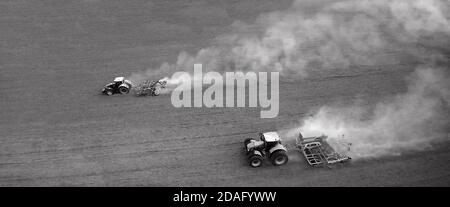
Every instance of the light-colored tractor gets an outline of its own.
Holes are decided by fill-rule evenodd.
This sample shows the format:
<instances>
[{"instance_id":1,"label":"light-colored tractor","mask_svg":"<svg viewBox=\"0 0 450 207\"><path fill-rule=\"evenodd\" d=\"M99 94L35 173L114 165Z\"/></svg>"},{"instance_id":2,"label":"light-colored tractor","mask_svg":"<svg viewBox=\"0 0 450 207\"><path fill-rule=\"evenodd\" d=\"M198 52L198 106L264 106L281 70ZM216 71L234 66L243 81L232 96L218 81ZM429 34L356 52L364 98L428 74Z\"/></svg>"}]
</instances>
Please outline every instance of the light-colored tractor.
<instances>
[{"instance_id":1,"label":"light-colored tractor","mask_svg":"<svg viewBox=\"0 0 450 207\"><path fill-rule=\"evenodd\" d=\"M258 167L262 165L264 158L268 158L274 166L280 166L285 164L288 162L287 149L282 145L280 137L277 132L267 132L265 133L259 133L259 140L249 138L244 141L245 148L248 159L249 165L253 167Z\"/></svg>"}]
</instances>

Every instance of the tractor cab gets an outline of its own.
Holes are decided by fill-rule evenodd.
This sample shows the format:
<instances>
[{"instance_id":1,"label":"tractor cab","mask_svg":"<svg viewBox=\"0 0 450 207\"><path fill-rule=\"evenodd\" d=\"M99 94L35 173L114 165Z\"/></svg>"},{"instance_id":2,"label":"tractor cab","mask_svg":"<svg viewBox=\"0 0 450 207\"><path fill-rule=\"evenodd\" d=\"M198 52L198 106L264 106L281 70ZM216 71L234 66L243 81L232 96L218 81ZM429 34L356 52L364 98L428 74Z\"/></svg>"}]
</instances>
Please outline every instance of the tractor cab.
<instances>
[{"instance_id":1,"label":"tractor cab","mask_svg":"<svg viewBox=\"0 0 450 207\"><path fill-rule=\"evenodd\" d=\"M124 81L124 77L116 77L114 80L114 82L118 83L117 82L123 83Z\"/></svg>"},{"instance_id":2,"label":"tractor cab","mask_svg":"<svg viewBox=\"0 0 450 207\"><path fill-rule=\"evenodd\" d=\"M126 79L123 77L116 77L113 82L119 85L122 84L126 84L130 86L132 85L131 81Z\"/></svg>"},{"instance_id":3,"label":"tractor cab","mask_svg":"<svg viewBox=\"0 0 450 207\"><path fill-rule=\"evenodd\" d=\"M123 77L117 77L112 81L115 83L120 84L124 83L130 85L131 85L131 81L128 80Z\"/></svg>"},{"instance_id":4,"label":"tractor cab","mask_svg":"<svg viewBox=\"0 0 450 207\"><path fill-rule=\"evenodd\" d=\"M262 141L269 142L280 142L281 140L277 132L267 132L263 133L260 133L260 138Z\"/></svg>"},{"instance_id":5,"label":"tractor cab","mask_svg":"<svg viewBox=\"0 0 450 207\"><path fill-rule=\"evenodd\" d=\"M260 140L264 142L266 150L267 149L269 149L278 144L281 144L281 140L280 137L277 132L265 132L260 134Z\"/></svg>"},{"instance_id":6,"label":"tractor cab","mask_svg":"<svg viewBox=\"0 0 450 207\"><path fill-rule=\"evenodd\" d=\"M112 81L118 86L125 83L126 84L131 85L131 83L128 79L127 81L124 77L117 77Z\"/></svg>"}]
</instances>

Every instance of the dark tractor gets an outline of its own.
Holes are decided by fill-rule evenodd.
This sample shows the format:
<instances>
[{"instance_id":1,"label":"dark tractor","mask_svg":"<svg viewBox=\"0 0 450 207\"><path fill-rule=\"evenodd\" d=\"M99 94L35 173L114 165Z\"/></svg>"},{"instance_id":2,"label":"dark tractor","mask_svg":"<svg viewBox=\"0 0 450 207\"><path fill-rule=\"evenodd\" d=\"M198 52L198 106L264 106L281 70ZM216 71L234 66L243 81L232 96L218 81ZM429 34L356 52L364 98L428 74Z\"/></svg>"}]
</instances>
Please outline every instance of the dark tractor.
<instances>
[{"instance_id":1,"label":"dark tractor","mask_svg":"<svg viewBox=\"0 0 450 207\"><path fill-rule=\"evenodd\" d=\"M125 79L124 77L116 77L113 82L108 84L102 89L102 93L106 95L110 96L114 94L127 94L130 92L132 85L130 81Z\"/></svg>"}]
</instances>

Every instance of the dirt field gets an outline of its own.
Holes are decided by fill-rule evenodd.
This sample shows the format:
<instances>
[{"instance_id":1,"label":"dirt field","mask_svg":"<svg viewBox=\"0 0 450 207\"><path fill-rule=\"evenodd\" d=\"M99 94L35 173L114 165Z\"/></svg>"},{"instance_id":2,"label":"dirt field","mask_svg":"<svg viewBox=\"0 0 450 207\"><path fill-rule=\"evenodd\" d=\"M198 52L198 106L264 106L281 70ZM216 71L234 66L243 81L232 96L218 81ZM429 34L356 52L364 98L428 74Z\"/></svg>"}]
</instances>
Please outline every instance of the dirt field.
<instances>
[{"instance_id":1,"label":"dirt field","mask_svg":"<svg viewBox=\"0 0 450 207\"><path fill-rule=\"evenodd\" d=\"M262 131L277 130L296 123L313 109L325 104L350 103L360 97L369 104L382 97L406 91L404 76L414 70L410 65L387 65L382 68L365 68L338 75L334 74L297 81L282 81L280 87L280 115L273 119L259 119L259 108L173 108L169 95L138 98L130 95L107 97L99 94L99 90L115 76L123 76L158 65L162 62L174 60L181 50L193 51L205 45L236 19L250 21L260 13L287 7L291 1L259 1L256 7L253 1L220 1L215 8L205 6L194 16L195 8L189 6L190 1L175 1L148 3L141 1L85 1L72 2L58 1L1 1L0 9L0 186L450 186L450 145L444 143L429 151L413 152L399 156L357 161L337 168L309 168L297 151L291 151L289 164L276 168L267 163L260 169L248 168L243 151L243 139ZM204 18L212 13L214 18ZM177 33L185 34L181 38Z\"/></svg>"}]
</instances>

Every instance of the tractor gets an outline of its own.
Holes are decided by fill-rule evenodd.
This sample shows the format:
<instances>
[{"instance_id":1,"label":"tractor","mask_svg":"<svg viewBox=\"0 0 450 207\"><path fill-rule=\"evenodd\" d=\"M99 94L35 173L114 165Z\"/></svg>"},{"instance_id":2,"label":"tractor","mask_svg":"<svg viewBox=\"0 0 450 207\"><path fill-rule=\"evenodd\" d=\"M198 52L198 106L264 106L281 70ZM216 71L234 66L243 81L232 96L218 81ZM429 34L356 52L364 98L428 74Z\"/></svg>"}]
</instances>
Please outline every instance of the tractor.
<instances>
[{"instance_id":1,"label":"tractor","mask_svg":"<svg viewBox=\"0 0 450 207\"><path fill-rule=\"evenodd\" d=\"M266 132L259 134L259 140L248 138L244 141L245 148L248 159L249 165L252 167L258 167L262 165L264 158L268 158L274 166L280 166L285 164L288 162L287 149L282 145L280 137L277 132Z\"/></svg>"},{"instance_id":2,"label":"tractor","mask_svg":"<svg viewBox=\"0 0 450 207\"><path fill-rule=\"evenodd\" d=\"M127 94L129 93L132 86L131 82L123 77L116 77L113 81L113 82L108 84L102 89L102 93L106 95L110 96L114 94Z\"/></svg>"}]
</instances>

